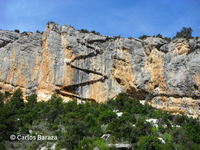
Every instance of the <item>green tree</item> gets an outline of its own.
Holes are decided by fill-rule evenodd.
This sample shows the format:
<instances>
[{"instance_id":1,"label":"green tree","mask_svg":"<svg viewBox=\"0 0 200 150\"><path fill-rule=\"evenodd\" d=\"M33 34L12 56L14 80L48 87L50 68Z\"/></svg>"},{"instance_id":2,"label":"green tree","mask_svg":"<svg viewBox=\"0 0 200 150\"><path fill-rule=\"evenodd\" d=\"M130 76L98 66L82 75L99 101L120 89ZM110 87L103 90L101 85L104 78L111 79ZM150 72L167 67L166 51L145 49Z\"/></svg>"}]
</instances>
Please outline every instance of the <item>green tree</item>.
<instances>
[{"instance_id":1,"label":"green tree","mask_svg":"<svg viewBox=\"0 0 200 150\"><path fill-rule=\"evenodd\" d=\"M153 135L157 135L158 131L158 129L154 126L152 126L152 131Z\"/></svg>"},{"instance_id":2,"label":"green tree","mask_svg":"<svg viewBox=\"0 0 200 150\"><path fill-rule=\"evenodd\" d=\"M4 94L5 99L8 100L10 98L11 94L7 91L5 91Z\"/></svg>"},{"instance_id":3,"label":"green tree","mask_svg":"<svg viewBox=\"0 0 200 150\"><path fill-rule=\"evenodd\" d=\"M15 107L14 108L18 109L16 108L20 108L24 106L23 93L21 89L19 87L13 94L13 95L10 100L11 104Z\"/></svg>"},{"instance_id":4,"label":"green tree","mask_svg":"<svg viewBox=\"0 0 200 150\"><path fill-rule=\"evenodd\" d=\"M102 139L100 138L96 138L98 139L94 141L94 145L96 146L101 150L109 150L109 147L108 147L106 142Z\"/></svg>"},{"instance_id":5,"label":"green tree","mask_svg":"<svg viewBox=\"0 0 200 150\"><path fill-rule=\"evenodd\" d=\"M118 109L120 112L122 110L127 100L128 102L129 99L128 94L123 92L121 93L119 93L114 102L115 102L115 106L117 110Z\"/></svg>"},{"instance_id":6,"label":"green tree","mask_svg":"<svg viewBox=\"0 0 200 150\"><path fill-rule=\"evenodd\" d=\"M6 150L5 144L2 142L0 144L0 149L2 150ZM0 139L0 141L1 141L1 140Z\"/></svg>"},{"instance_id":7,"label":"green tree","mask_svg":"<svg viewBox=\"0 0 200 150\"><path fill-rule=\"evenodd\" d=\"M89 33L97 34L95 35L100 35L100 33L93 30Z\"/></svg>"},{"instance_id":8,"label":"green tree","mask_svg":"<svg viewBox=\"0 0 200 150\"><path fill-rule=\"evenodd\" d=\"M4 103L4 95L1 91L0 93L0 107L3 107Z\"/></svg>"},{"instance_id":9,"label":"green tree","mask_svg":"<svg viewBox=\"0 0 200 150\"><path fill-rule=\"evenodd\" d=\"M165 40L169 42L171 42L171 38L169 37L164 37L164 41Z\"/></svg>"},{"instance_id":10,"label":"green tree","mask_svg":"<svg viewBox=\"0 0 200 150\"><path fill-rule=\"evenodd\" d=\"M151 134L152 132L152 126L149 122L145 122L143 118L139 118L136 123L136 128L135 129L138 136L144 136L148 134Z\"/></svg>"},{"instance_id":11,"label":"green tree","mask_svg":"<svg viewBox=\"0 0 200 150\"><path fill-rule=\"evenodd\" d=\"M157 150L155 149L159 150L162 149L161 141L157 138L156 137L151 135L146 135L148 136L142 136L139 138L138 145L138 149L141 150Z\"/></svg>"},{"instance_id":12,"label":"green tree","mask_svg":"<svg viewBox=\"0 0 200 150\"><path fill-rule=\"evenodd\" d=\"M144 35L142 36L140 36L139 39L144 40L148 37L150 36Z\"/></svg>"},{"instance_id":13,"label":"green tree","mask_svg":"<svg viewBox=\"0 0 200 150\"><path fill-rule=\"evenodd\" d=\"M16 29L14 30L16 33L20 33L20 30Z\"/></svg>"},{"instance_id":14,"label":"green tree","mask_svg":"<svg viewBox=\"0 0 200 150\"><path fill-rule=\"evenodd\" d=\"M143 127L144 125L144 120L141 118L139 118L136 123L136 126L139 127Z\"/></svg>"},{"instance_id":15,"label":"green tree","mask_svg":"<svg viewBox=\"0 0 200 150\"><path fill-rule=\"evenodd\" d=\"M97 120L93 115L89 113L84 119L84 120L89 127L92 127L97 126Z\"/></svg>"},{"instance_id":16,"label":"green tree","mask_svg":"<svg viewBox=\"0 0 200 150\"><path fill-rule=\"evenodd\" d=\"M85 137L87 138L83 138L80 142L79 140L78 146L79 147L74 149L77 150L81 150L79 149L84 150L91 150L95 148L96 147L97 147L101 150L109 150L109 146L108 148L107 144L103 139L99 138L95 138L95 139L89 137Z\"/></svg>"},{"instance_id":17,"label":"green tree","mask_svg":"<svg viewBox=\"0 0 200 150\"><path fill-rule=\"evenodd\" d=\"M113 120L113 119L117 118L117 117L116 113L115 113L110 110L106 111L105 111L101 113L98 119L101 123L106 124L107 124Z\"/></svg>"},{"instance_id":18,"label":"green tree","mask_svg":"<svg viewBox=\"0 0 200 150\"><path fill-rule=\"evenodd\" d=\"M90 32L86 29L85 29L78 30L82 33L88 33Z\"/></svg>"},{"instance_id":19,"label":"green tree","mask_svg":"<svg viewBox=\"0 0 200 150\"><path fill-rule=\"evenodd\" d=\"M118 119L120 123L121 122L122 123L129 122L133 124L137 123L136 122L136 119L134 115L129 114L128 112L124 112L120 118Z\"/></svg>"},{"instance_id":20,"label":"green tree","mask_svg":"<svg viewBox=\"0 0 200 150\"><path fill-rule=\"evenodd\" d=\"M163 136L163 137L166 143L167 142L171 142L172 140L172 136L166 132L165 132Z\"/></svg>"},{"instance_id":21,"label":"green tree","mask_svg":"<svg viewBox=\"0 0 200 150\"><path fill-rule=\"evenodd\" d=\"M26 114L23 119L23 123L24 125L28 124L32 124L33 120L33 116L29 115L31 114Z\"/></svg>"},{"instance_id":22,"label":"green tree","mask_svg":"<svg viewBox=\"0 0 200 150\"><path fill-rule=\"evenodd\" d=\"M176 37L183 37L189 39L194 37L192 37L192 33L193 31L191 27L189 27L189 28L183 27L181 31L176 33Z\"/></svg>"},{"instance_id":23,"label":"green tree","mask_svg":"<svg viewBox=\"0 0 200 150\"><path fill-rule=\"evenodd\" d=\"M36 103L37 105L37 94L33 94L29 96L28 96L27 100L26 107L31 108L33 108Z\"/></svg>"},{"instance_id":24,"label":"green tree","mask_svg":"<svg viewBox=\"0 0 200 150\"><path fill-rule=\"evenodd\" d=\"M42 33L38 30L36 30L36 33Z\"/></svg>"},{"instance_id":25,"label":"green tree","mask_svg":"<svg viewBox=\"0 0 200 150\"><path fill-rule=\"evenodd\" d=\"M164 38L163 37L161 34L157 34L156 37L160 38Z\"/></svg>"},{"instance_id":26,"label":"green tree","mask_svg":"<svg viewBox=\"0 0 200 150\"><path fill-rule=\"evenodd\" d=\"M169 150L174 150L175 148L173 143L172 142L172 136L166 132L165 132L163 136L164 142L165 140L165 146L164 144L163 149L167 150L171 149Z\"/></svg>"},{"instance_id":27,"label":"green tree","mask_svg":"<svg viewBox=\"0 0 200 150\"><path fill-rule=\"evenodd\" d=\"M67 114L69 112L75 112L77 108L77 100L75 99L71 100L73 101L69 101L69 102L64 104L63 108L64 114Z\"/></svg>"},{"instance_id":28,"label":"green tree","mask_svg":"<svg viewBox=\"0 0 200 150\"><path fill-rule=\"evenodd\" d=\"M114 36L114 40L121 38L121 35L117 35L119 36Z\"/></svg>"},{"instance_id":29,"label":"green tree","mask_svg":"<svg viewBox=\"0 0 200 150\"><path fill-rule=\"evenodd\" d=\"M60 111L56 108L51 108L47 115L47 120L51 123L53 123L56 118L57 118L60 113Z\"/></svg>"},{"instance_id":30,"label":"green tree","mask_svg":"<svg viewBox=\"0 0 200 150\"><path fill-rule=\"evenodd\" d=\"M78 148L74 149L77 150L75 149L79 150L81 149L84 150L88 150L96 148L95 147L93 143L94 142L92 138L88 137L85 137L87 138L82 138L84 139L80 140L78 144Z\"/></svg>"}]
</instances>

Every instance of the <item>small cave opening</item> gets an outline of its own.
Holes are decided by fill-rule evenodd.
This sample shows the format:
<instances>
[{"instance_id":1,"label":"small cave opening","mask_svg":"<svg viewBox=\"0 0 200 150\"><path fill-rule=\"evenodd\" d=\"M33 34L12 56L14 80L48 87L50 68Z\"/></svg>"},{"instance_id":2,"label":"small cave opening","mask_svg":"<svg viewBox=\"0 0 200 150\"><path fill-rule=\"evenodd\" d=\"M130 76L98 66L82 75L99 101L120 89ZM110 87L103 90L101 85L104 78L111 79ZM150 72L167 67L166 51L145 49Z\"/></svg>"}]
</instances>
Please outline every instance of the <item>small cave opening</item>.
<instances>
[{"instance_id":1,"label":"small cave opening","mask_svg":"<svg viewBox=\"0 0 200 150\"><path fill-rule=\"evenodd\" d=\"M74 85L66 87L63 89L63 90L73 94L78 94L76 92L78 88L78 86L72 86Z\"/></svg>"},{"instance_id":2,"label":"small cave opening","mask_svg":"<svg viewBox=\"0 0 200 150\"><path fill-rule=\"evenodd\" d=\"M115 78L118 83L121 84L121 79L119 78Z\"/></svg>"},{"instance_id":3,"label":"small cave opening","mask_svg":"<svg viewBox=\"0 0 200 150\"><path fill-rule=\"evenodd\" d=\"M155 46L157 47L156 48L159 50L161 49L159 48L165 44L159 44Z\"/></svg>"},{"instance_id":4,"label":"small cave opening","mask_svg":"<svg viewBox=\"0 0 200 150\"><path fill-rule=\"evenodd\" d=\"M160 86L157 84L155 86L154 84L154 89L155 89Z\"/></svg>"},{"instance_id":5,"label":"small cave opening","mask_svg":"<svg viewBox=\"0 0 200 150\"><path fill-rule=\"evenodd\" d=\"M147 95L148 95L150 94L146 91L140 88L137 88L137 91L134 87L130 87L130 88L126 90L126 94L127 92L130 97L142 100L146 99Z\"/></svg>"},{"instance_id":6,"label":"small cave opening","mask_svg":"<svg viewBox=\"0 0 200 150\"><path fill-rule=\"evenodd\" d=\"M199 88L195 83L194 85L194 89L199 90Z\"/></svg>"}]
</instances>

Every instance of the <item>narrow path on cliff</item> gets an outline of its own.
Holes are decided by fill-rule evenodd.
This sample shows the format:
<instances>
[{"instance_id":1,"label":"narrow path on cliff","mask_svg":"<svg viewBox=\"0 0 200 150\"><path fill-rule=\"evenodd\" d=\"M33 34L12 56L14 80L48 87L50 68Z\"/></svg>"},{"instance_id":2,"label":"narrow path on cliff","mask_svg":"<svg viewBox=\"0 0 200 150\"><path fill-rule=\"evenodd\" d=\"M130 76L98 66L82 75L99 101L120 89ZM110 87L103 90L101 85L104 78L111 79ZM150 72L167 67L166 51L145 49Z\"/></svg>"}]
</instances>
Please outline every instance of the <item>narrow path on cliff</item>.
<instances>
[{"instance_id":1,"label":"narrow path on cliff","mask_svg":"<svg viewBox=\"0 0 200 150\"><path fill-rule=\"evenodd\" d=\"M102 73L95 70L88 69L79 67L74 64L74 63L76 60L85 59L89 57L94 57L99 54L101 54L104 52L98 46L94 46L88 43L92 43L96 41L97 40L94 40L90 41L86 41L84 44L85 46L94 50L94 51L91 52L85 55L81 55L77 56L71 60L65 63L69 66L78 70L83 71L89 74L92 73L92 74L96 74L100 76L101 77L94 80L91 80L75 84L62 86L61 88L56 89L56 91L63 95L68 95L66 96L78 98L84 100L95 101L95 99L89 98L84 98L78 95L71 92L70 92L74 87L83 86L89 84L93 84L97 82L104 82L106 78L107 80L108 78L108 76Z\"/></svg>"}]
</instances>

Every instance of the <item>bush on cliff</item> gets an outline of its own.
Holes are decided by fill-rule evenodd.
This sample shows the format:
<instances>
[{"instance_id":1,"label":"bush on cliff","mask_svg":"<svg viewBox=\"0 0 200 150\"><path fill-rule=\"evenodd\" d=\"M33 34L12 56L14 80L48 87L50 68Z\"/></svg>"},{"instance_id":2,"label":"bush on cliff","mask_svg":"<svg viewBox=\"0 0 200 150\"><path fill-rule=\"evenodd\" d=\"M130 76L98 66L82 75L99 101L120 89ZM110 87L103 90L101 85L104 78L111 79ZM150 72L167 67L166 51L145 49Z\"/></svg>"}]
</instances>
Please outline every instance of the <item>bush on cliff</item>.
<instances>
[{"instance_id":1,"label":"bush on cliff","mask_svg":"<svg viewBox=\"0 0 200 150\"><path fill-rule=\"evenodd\" d=\"M16 33L20 33L20 30L16 29L14 30Z\"/></svg>"},{"instance_id":2,"label":"bush on cliff","mask_svg":"<svg viewBox=\"0 0 200 150\"><path fill-rule=\"evenodd\" d=\"M183 27L181 31L176 33L176 36L172 38L174 39L177 38L183 38L190 39L194 37L192 37L192 33L193 31L191 27L186 28L188 27Z\"/></svg>"},{"instance_id":3,"label":"bush on cliff","mask_svg":"<svg viewBox=\"0 0 200 150\"><path fill-rule=\"evenodd\" d=\"M151 36L143 35L139 37L139 39L144 40L148 37L149 37Z\"/></svg>"},{"instance_id":4,"label":"bush on cliff","mask_svg":"<svg viewBox=\"0 0 200 150\"><path fill-rule=\"evenodd\" d=\"M193 52L200 48L200 46L196 45L197 46L190 47L190 48L187 53L187 55L188 55Z\"/></svg>"}]
</instances>

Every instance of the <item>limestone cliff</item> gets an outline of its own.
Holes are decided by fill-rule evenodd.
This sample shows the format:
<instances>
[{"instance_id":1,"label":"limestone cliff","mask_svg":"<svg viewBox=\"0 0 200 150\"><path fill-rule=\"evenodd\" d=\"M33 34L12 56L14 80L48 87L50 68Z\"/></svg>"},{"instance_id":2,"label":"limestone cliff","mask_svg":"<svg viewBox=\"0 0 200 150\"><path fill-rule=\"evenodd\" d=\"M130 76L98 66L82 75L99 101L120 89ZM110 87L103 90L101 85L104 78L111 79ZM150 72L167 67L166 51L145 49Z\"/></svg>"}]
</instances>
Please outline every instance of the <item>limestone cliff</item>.
<instances>
[{"instance_id":1,"label":"limestone cliff","mask_svg":"<svg viewBox=\"0 0 200 150\"><path fill-rule=\"evenodd\" d=\"M0 31L0 59L0 86L2 91L7 90L12 92L19 87L23 90L25 97L36 92L39 100L48 100L53 92L57 92L67 101L73 98L80 100L84 100L101 102L114 97L119 93L123 91L128 92L130 96L133 96L146 101L155 107L165 110L169 110L175 113L179 112L195 116L200 116L200 48L189 54L187 52L193 47L200 46L200 39L196 40L176 39L169 43L160 38L156 38L150 37L145 40L122 38L109 38L105 36L101 36L90 33L82 33L73 29L73 27L64 25L61 27L50 22L46 27L43 34L37 33L32 33L20 34L10 31Z\"/></svg>"}]
</instances>

